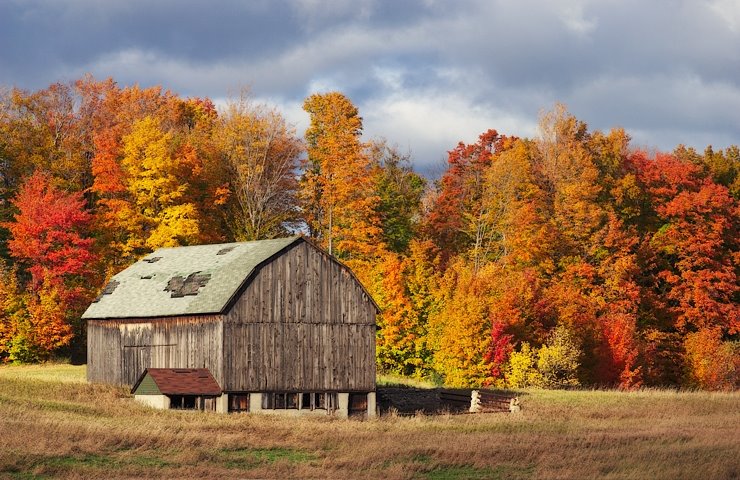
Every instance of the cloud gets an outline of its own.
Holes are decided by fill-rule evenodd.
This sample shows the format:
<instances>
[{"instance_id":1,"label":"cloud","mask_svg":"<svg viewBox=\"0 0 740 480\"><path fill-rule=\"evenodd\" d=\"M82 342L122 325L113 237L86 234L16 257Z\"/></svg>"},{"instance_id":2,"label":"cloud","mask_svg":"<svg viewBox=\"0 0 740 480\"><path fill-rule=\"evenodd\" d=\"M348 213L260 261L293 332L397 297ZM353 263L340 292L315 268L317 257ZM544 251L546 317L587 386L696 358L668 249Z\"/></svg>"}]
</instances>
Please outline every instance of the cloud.
<instances>
[{"instance_id":1,"label":"cloud","mask_svg":"<svg viewBox=\"0 0 740 480\"><path fill-rule=\"evenodd\" d=\"M713 0L709 2L709 8L717 15L718 19L726 23L729 28L734 32L738 32L740 29L740 4L734 0Z\"/></svg>"},{"instance_id":2,"label":"cloud","mask_svg":"<svg viewBox=\"0 0 740 480\"><path fill-rule=\"evenodd\" d=\"M459 94L435 92L418 92L410 95L391 95L374 101L372 111L364 117L366 130L397 144L401 151L410 151L417 164L427 174L439 173L437 170L441 162L446 161L446 152L452 149L460 141L467 143L474 143L479 135L490 128L496 128L500 133L517 132L523 135L532 135L535 131L535 125L529 119L516 116L510 113L486 106L470 104L467 98Z\"/></svg>"},{"instance_id":3,"label":"cloud","mask_svg":"<svg viewBox=\"0 0 740 480\"><path fill-rule=\"evenodd\" d=\"M593 128L625 127L638 142L668 150L682 142L702 149L707 142L719 147L738 142L740 123L740 8L735 0L655 0L571 0L567 2L488 0L286 0L222 1L215 5L194 0L103 2L91 0L10 0L0 3L0 44L10 46L0 50L0 85L17 85L32 89L92 72L101 79L111 75L122 84L162 85L181 94L223 98L243 85L250 85L256 97L274 100L299 127L308 120L300 108L303 98L316 91L341 90L356 103L365 119L366 135L383 137L413 151L420 169L430 169L458 140L472 141L488 127L516 136L532 136L538 112L561 100Z\"/></svg>"}]
</instances>

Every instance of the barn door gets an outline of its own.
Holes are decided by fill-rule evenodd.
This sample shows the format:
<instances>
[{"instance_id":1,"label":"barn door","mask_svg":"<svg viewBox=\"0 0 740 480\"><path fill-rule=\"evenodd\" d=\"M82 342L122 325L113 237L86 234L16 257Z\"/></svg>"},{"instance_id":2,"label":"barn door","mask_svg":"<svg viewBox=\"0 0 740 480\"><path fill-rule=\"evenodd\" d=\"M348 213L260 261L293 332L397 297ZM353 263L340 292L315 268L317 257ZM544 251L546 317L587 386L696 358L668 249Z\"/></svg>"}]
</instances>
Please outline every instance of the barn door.
<instances>
[{"instance_id":1,"label":"barn door","mask_svg":"<svg viewBox=\"0 0 740 480\"><path fill-rule=\"evenodd\" d=\"M144 370L150 366L150 351L149 346L124 346L122 363L123 379L124 384L133 385Z\"/></svg>"},{"instance_id":2,"label":"barn door","mask_svg":"<svg viewBox=\"0 0 740 480\"><path fill-rule=\"evenodd\" d=\"M151 366L151 353L150 348L152 341L152 329L150 324L138 323L121 325L121 330L123 349L122 356L122 383L129 385L133 385L144 370Z\"/></svg>"}]
</instances>

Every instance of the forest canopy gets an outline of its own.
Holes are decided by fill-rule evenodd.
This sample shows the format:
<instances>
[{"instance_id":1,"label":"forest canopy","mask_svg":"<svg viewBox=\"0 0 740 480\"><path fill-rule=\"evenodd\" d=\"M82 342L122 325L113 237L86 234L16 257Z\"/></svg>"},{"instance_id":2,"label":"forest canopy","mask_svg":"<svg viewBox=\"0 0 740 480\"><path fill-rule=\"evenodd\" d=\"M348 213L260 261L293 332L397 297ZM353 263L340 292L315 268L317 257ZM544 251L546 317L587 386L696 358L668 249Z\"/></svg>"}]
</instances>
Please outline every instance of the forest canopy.
<instances>
[{"instance_id":1,"label":"forest canopy","mask_svg":"<svg viewBox=\"0 0 740 480\"><path fill-rule=\"evenodd\" d=\"M89 76L34 92L13 88L0 91L0 362L37 362L56 356L79 357L85 345L85 326L79 317L110 277L158 247L273 238L302 232L351 267L378 303L377 364L381 372L438 380L452 386L537 387L549 388L671 386L730 390L740 387L740 239L740 151L737 146L699 151L680 145L671 152L647 151L632 146L625 130L593 131L560 105L542 114L536 138L521 138L492 129L480 133L477 143L450 145L445 173L433 182L413 171L411 156L381 139L363 139L362 117L349 98L340 92L313 94L303 104L311 123L302 139L276 108L257 103L244 93L218 109L208 98L185 98L159 87L120 86L112 79L100 81Z\"/></svg>"}]
</instances>

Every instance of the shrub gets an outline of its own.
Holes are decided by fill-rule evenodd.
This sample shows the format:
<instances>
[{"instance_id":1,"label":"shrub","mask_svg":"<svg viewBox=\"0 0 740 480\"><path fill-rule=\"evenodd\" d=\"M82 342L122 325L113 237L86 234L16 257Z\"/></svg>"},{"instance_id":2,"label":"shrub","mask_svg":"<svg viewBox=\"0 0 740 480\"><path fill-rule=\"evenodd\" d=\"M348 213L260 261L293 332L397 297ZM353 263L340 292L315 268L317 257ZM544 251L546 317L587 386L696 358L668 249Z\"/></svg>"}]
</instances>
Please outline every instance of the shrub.
<instances>
[{"instance_id":1,"label":"shrub","mask_svg":"<svg viewBox=\"0 0 740 480\"><path fill-rule=\"evenodd\" d=\"M41 357L38 347L24 334L20 333L13 338L10 342L10 344L8 360L14 363L24 364L31 363L37 363L41 358Z\"/></svg>"},{"instance_id":2,"label":"shrub","mask_svg":"<svg viewBox=\"0 0 740 480\"><path fill-rule=\"evenodd\" d=\"M740 349L737 342L730 342L722 341L722 334L720 329L703 329L687 335L684 343L688 380L691 385L704 389L713 390L731 390L740 387Z\"/></svg>"},{"instance_id":3,"label":"shrub","mask_svg":"<svg viewBox=\"0 0 740 480\"><path fill-rule=\"evenodd\" d=\"M537 362L537 357L536 353L527 342L522 342L519 352L511 352L505 378L509 387L514 388L524 388L541 385L541 377L536 368Z\"/></svg>"},{"instance_id":4,"label":"shrub","mask_svg":"<svg viewBox=\"0 0 740 480\"><path fill-rule=\"evenodd\" d=\"M542 346L538 352L537 367L540 377L540 386L544 388L566 388L580 385L578 378L578 370L580 366L581 351L572 333L564 326L558 326L550 334L547 344Z\"/></svg>"}]
</instances>

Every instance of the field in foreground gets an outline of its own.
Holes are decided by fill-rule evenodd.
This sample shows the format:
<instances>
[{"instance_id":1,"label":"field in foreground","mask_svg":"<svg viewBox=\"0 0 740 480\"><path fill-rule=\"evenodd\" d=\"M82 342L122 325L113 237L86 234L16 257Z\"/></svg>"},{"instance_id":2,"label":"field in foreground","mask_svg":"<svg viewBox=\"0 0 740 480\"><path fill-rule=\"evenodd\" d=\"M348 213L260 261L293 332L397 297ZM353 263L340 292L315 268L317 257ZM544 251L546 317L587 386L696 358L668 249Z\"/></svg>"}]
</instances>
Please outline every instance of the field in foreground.
<instances>
[{"instance_id":1,"label":"field in foreground","mask_svg":"<svg viewBox=\"0 0 740 480\"><path fill-rule=\"evenodd\" d=\"M680 393L668 391L645 391L630 393L593 391L575 392L532 391L521 394L523 411L516 414L489 414L446 416L389 417L365 422L320 418L283 418L242 414L232 415L151 410L134 403L126 391L112 387L86 384L84 367L56 365L48 366L0 367L0 478L160 477L169 478L366 478L411 479L475 478L496 479L561 478L626 478L707 479L740 477L740 393Z\"/></svg>"}]
</instances>

